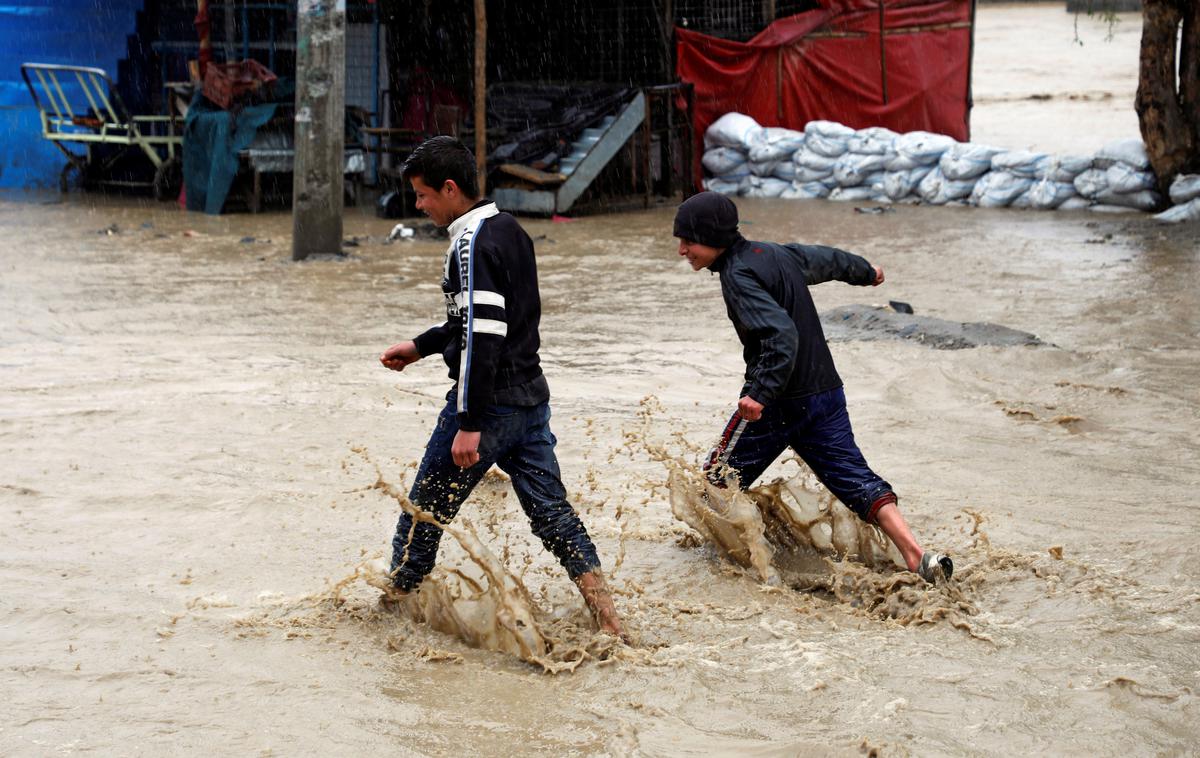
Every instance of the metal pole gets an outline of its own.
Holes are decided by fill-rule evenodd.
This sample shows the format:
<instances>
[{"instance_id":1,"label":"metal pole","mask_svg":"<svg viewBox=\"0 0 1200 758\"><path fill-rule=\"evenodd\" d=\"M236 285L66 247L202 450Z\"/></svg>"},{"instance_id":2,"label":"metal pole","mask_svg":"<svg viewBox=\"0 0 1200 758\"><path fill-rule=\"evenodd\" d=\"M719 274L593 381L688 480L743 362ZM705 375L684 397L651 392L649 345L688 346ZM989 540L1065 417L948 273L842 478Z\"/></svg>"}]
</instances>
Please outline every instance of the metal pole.
<instances>
[{"instance_id":1,"label":"metal pole","mask_svg":"<svg viewBox=\"0 0 1200 758\"><path fill-rule=\"evenodd\" d=\"M475 0L474 5L475 14L474 97L474 124L475 152L480 196L486 193L487 166L486 85L486 55L487 35L486 0Z\"/></svg>"},{"instance_id":2,"label":"metal pole","mask_svg":"<svg viewBox=\"0 0 1200 758\"><path fill-rule=\"evenodd\" d=\"M299 0L297 23L297 50L293 182L293 260L302 260L313 254L340 254L342 240L345 77L345 0Z\"/></svg>"}]
</instances>

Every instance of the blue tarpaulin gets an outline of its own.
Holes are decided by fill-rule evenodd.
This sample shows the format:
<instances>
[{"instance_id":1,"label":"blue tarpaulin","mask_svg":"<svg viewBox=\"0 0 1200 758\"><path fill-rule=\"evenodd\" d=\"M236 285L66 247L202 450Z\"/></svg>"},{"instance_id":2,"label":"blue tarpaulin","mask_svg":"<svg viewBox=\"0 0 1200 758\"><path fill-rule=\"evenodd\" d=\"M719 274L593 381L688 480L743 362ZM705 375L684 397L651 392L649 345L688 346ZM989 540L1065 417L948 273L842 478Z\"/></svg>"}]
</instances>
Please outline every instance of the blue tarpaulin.
<instances>
[{"instance_id":1,"label":"blue tarpaulin","mask_svg":"<svg viewBox=\"0 0 1200 758\"><path fill-rule=\"evenodd\" d=\"M249 146L260 128L274 116L277 107L275 103L247 106L235 113L221 110L197 93L189 107L185 123L183 139L183 169L185 189L188 210L220 214L237 172L239 164L238 154Z\"/></svg>"},{"instance_id":2,"label":"blue tarpaulin","mask_svg":"<svg viewBox=\"0 0 1200 758\"><path fill-rule=\"evenodd\" d=\"M127 54L127 36L135 32L137 11L143 8L144 0L10 0L0 3L0 141L0 188L46 187L55 185L66 159L58 148L42 137L39 115L21 76L20 65L27 62L82 65L103 68L115 79L118 62ZM63 87L68 98L77 93L78 86L66 80Z\"/></svg>"}]
</instances>

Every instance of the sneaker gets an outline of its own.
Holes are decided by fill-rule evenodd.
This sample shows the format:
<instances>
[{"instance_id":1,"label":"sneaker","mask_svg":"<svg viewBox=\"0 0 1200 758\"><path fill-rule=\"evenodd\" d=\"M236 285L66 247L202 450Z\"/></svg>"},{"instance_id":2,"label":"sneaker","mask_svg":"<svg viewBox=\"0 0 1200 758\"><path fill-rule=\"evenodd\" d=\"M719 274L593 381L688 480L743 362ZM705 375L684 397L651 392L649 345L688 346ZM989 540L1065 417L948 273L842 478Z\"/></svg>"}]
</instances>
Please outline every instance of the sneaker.
<instances>
[{"instance_id":1,"label":"sneaker","mask_svg":"<svg viewBox=\"0 0 1200 758\"><path fill-rule=\"evenodd\" d=\"M925 581L931 584L935 584L941 581L950 579L954 571L953 562L949 556L931 551L926 551L922 555L917 572Z\"/></svg>"}]
</instances>

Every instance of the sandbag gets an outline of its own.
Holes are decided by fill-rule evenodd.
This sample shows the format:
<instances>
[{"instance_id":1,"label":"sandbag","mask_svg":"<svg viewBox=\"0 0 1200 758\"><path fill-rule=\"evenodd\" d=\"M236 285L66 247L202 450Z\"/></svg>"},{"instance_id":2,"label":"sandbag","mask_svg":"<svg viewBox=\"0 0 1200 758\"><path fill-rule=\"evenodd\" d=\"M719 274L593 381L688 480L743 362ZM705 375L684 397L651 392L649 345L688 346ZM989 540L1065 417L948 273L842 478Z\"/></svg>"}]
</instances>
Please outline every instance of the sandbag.
<instances>
[{"instance_id":1,"label":"sandbag","mask_svg":"<svg viewBox=\"0 0 1200 758\"><path fill-rule=\"evenodd\" d=\"M811 138L814 134L831 139L846 141L855 134L855 130L837 122L822 120L815 120L807 123L804 128L806 138Z\"/></svg>"},{"instance_id":2,"label":"sandbag","mask_svg":"<svg viewBox=\"0 0 1200 758\"><path fill-rule=\"evenodd\" d=\"M1097 204L1089 205L1087 209L1091 212L1110 214L1123 214L1136 213L1137 209L1132 207L1120 205L1108 204Z\"/></svg>"},{"instance_id":3,"label":"sandbag","mask_svg":"<svg viewBox=\"0 0 1200 758\"><path fill-rule=\"evenodd\" d=\"M1058 182L1047 179L1037 181L1022 197L1028 198L1029 207L1045 210L1049 210L1057 208L1069 199L1078 195L1072 182Z\"/></svg>"},{"instance_id":4,"label":"sandbag","mask_svg":"<svg viewBox=\"0 0 1200 758\"><path fill-rule=\"evenodd\" d=\"M1105 171L1108 185L1111 191L1119 193L1129 193L1156 188L1157 180L1152 171L1141 171L1124 162L1116 162Z\"/></svg>"},{"instance_id":5,"label":"sandbag","mask_svg":"<svg viewBox=\"0 0 1200 758\"><path fill-rule=\"evenodd\" d=\"M914 193L917 186L934 168L928 165L905 170L885 172L882 184L883 191L891 200L900 200Z\"/></svg>"},{"instance_id":6,"label":"sandbag","mask_svg":"<svg viewBox=\"0 0 1200 758\"><path fill-rule=\"evenodd\" d=\"M908 158L916 165L931 165L939 160L942 154L956 143L954 139L949 136L922 131L916 131L899 135L893 144L894 149L898 155ZM900 169L900 164L888 165L890 169Z\"/></svg>"},{"instance_id":7,"label":"sandbag","mask_svg":"<svg viewBox=\"0 0 1200 758\"><path fill-rule=\"evenodd\" d=\"M799 199L815 199L828 197L831 191L829 187L819 182L806 182L804 183L794 182L791 189L781 196L793 197Z\"/></svg>"},{"instance_id":8,"label":"sandbag","mask_svg":"<svg viewBox=\"0 0 1200 758\"><path fill-rule=\"evenodd\" d=\"M1094 166L1106 169L1115 163L1122 162L1130 165L1139 170L1149 170L1150 162L1143 141L1138 138L1130 138L1115 141L1108 143L1097 152L1094 159Z\"/></svg>"},{"instance_id":9,"label":"sandbag","mask_svg":"<svg viewBox=\"0 0 1200 758\"><path fill-rule=\"evenodd\" d=\"M814 152L806 147L799 150L793 155L793 161L797 166L823 172L827 175L831 175L836 162L837 158L827 156Z\"/></svg>"},{"instance_id":10,"label":"sandbag","mask_svg":"<svg viewBox=\"0 0 1200 758\"><path fill-rule=\"evenodd\" d=\"M1110 188L1097 194L1095 199L1098 203L1133 208L1143 211L1149 211L1157 209L1162 203L1162 197L1157 191L1147 190L1129 193L1122 193L1114 191Z\"/></svg>"},{"instance_id":11,"label":"sandbag","mask_svg":"<svg viewBox=\"0 0 1200 758\"><path fill-rule=\"evenodd\" d=\"M1040 163L1036 179L1047 179L1057 182L1071 182L1083 172L1092 167L1093 159L1089 156L1059 155L1051 155Z\"/></svg>"},{"instance_id":12,"label":"sandbag","mask_svg":"<svg viewBox=\"0 0 1200 758\"><path fill-rule=\"evenodd\" d=\"M1072 181L1077 192L1088 199L1093 199L1102 192L1108 189L1107 174L1105 170L1095 168L1084 171Z\"/></svg>"},{"instance_id":13,"label":"sandbag","mask_svg":"<svg viewBox=\"0 0 1200 758\"><path fill-rule=\"evenodd\" d=\"M925 202L934 205L943 205L953 200L968 197L972 192L976 183L974 179L960 181L947 179L939 167L935 167L921 180L916 189L916 193L922 197Z\"/></svg>"},{"instance_id":14,"label":"sandbag","mask_svg":"<svg viewBox=\"0 0 1200 758\"><path fill-rule=\"evenodd\" d=\"M1076 194L1061 203L1056 209L1062 211L1085 210L1091 206L1092 202L1086 198Z\"/></svg>"},{"instance_id":15,"label":"sandbag","mask_svg":"<svg viewBox=\"0 0 1200 758\"><path fill-rule=\"evenodd\" d=\"M829 195L829 200L844 201L855 201L870 200L874 198L876 194L875 190L868 186L860 186L856 187L840 187L831 191Z\"/></svg>"},{"instance_id":16,"label":"sandbag","mask_svg":"<svg viewBox=\"0 0 1200 758\"><path fill-rule=\"evenodd\" d=\"M1180 205L1187 203L1196 198L1200 198L1200 174L1185 175L1181 174L1174 179L1169 189L1169 194L1173 203Z\"/></svg>"},{"instance_id":17,"label":"sandbag","mask_svg":"<svg viewBox=\"0 0 1200 758\"><path fill-rule=\"evenodd\" d=\"M970 202L981 207L1003 207L1008 205L1015 199L1028 190L1032 183L1032 179L1018 176L1005 171L990 171L978 180L970 196Z\"/></svg>"},{"instance_id":18,"label":"sandbag","mask_svg":"<svg viewBox=\"0 0 1200 758\"><path fill-rule=\"evenodd\" d=\"M722 175L730 172L747 162L747 157L745 153L737 149L728 147L716 147L706 151L702 158L702 164L712 175Z\"/></svg>"},{"instance_id":19,"label":"sandbag","mask_svg":"<svg viewBox=\"0 0 1200 758\"><path fill-rule=\"evenodd\" d=\"M774 198L778 197L791 186L791 183L771 177L750 176L749 181L749 186L743 185L741 192L744 197L759 198Z\"/></svg>"},{"instance_id":20,"label":"sandbag","mask_svg":"<svg viewBox=\"0 0 1200 758\"><path fill-rule=\"evenodd\" d=\"M836 158L844 154L848 149L848 145L847 140L827 137L818 133L814 133L806 136L805 145L805 149L827 157Z\"/></svg>"},{"instance_id":21,"label":"sandbag","mask_svg":"<svg viewBox=\"0 0 1200 758\"><path fill-rule=\"evenodd\" d=\"M1200 195L1186 203L1179 204L1168 210L1158 214L1154 218L1159 221L1166 223L1174 223L1193 222L1200 221Z\"/></svg>"},{"instance_id":22,"label":"sandbag","mask_svg":"<svg viewBox=\"0 0 1200 758\"><path fill-rule=\"evenodd\" d=\"M741 149L746 152L753 146L760 144L765 138L765 130L751 117L735 112L731 112L724 115L711 124L705 133L705 148L723 146Z\"/></svg>"},{"instance_id":23,"label":"sandbag","mask_svg":"<svg viewBox=\"0 0 1200 758\"><path fill-rule=\"evenodd\" d=\"M751 173L757 176L763 177L772 176L780 161L771 160L762 162L748 161L748 165Z\"/></svg>"},{"instance_id":24,"label":"sandbag","mask_svg":"<svg viewBox=\"0 0 1200 758\"><path fill-rule=\"evenodd\" d=\"M1004 151L1000 148L970 143L957 143L952 146L941 156L939 163L941 171L946 178L953 180L961 180L977 178L991 169L991 158Z\"/></svg>"},{"instance_id":25,"label":"sandbag","mask_svg":"<svg viewBox=\"0 0 1200 758\"><path fill-rule=\"evenodd\" d=\"M733 182L714 177L704 179L702 183L705 189L725 195L730 196L737 196L739 192L739 182Z\"/></svg>"},{"instance_id":26,"label":"sandbag","mask_svg":"<svg viewBox=\"0 0 1200 758\"><path fill-rule=\"evenodd\" d=\"M794 153L804 145L805 136L803 132L777 127L766 127L763 132L761 140L749 148L749 159L754 162L778 161L791 158Z\"/></svg>"},{"instance_id":27,"label":"sandbag","mask_svg":"<svg viewBox=\"0 0 1200 758\"><path fill-rule=\"evenodd\" d=\"M893 143L899 135L892 130L881 127L870 127L856 131L847 141L849 152L861 154L876 154L881 155L893 152Z\"/></svg>"},{"instance_id":28,"label":"sandbag","mask_svg":"<svg viewBox=\"0 0 1200 758\"><path fill-rule=\"evenodd\" d=\"M1002 152L993 156L991 160L991 167L993 171L1000 171L1026 178L1032 178L1037 174L1039 167L1047 162L1048 158L1047 154L1023 150Z\"/></svg>"},{"instance_id":29,"label":"sandbag","mask_svg":"<svg viewBox=\"0 0 1200 758\"><path fill-rule=\"evenodd\" d=\"M809 122L805 127L805 147L809 150L827 157L837 158L848 150L848 139L854 135L854 129L835 122L818 120Z\"/></svg>"},{"instance_id":30,"label":"sandbag","mask_svg":"<svg viewBox=\"0 0 1200 758\"><path fill-rule=\"evenodd\" d=\"M808 182L829 180L833 181L831 170L821 170L813 169L801 166L796 166L796 172L794 180L803 183Z\"/></svg>"},{"instance_id":31,"label":"sandbag","mask_svg":"<svg viewBox=\"0 0 1200 758\"><path fill-rule=\"evenodd\" d=\"M777 178L784 180L790 183L796 179L798 170L796 164L789 160L779 161L771 175Z\"/></svg>"},{"instance_id":32,"label":"sandbag","mask_svg":"<svg viewBox=\"0 0 1200 758\"><path fill-rule=\"evenodd\" d=\"M833 176L840 186L856 186L866 183L865 180L868 175L882 171L888 161L888 156L884 154L867 154L845 153L834 163Z\"/></svg>"}]
</instances>

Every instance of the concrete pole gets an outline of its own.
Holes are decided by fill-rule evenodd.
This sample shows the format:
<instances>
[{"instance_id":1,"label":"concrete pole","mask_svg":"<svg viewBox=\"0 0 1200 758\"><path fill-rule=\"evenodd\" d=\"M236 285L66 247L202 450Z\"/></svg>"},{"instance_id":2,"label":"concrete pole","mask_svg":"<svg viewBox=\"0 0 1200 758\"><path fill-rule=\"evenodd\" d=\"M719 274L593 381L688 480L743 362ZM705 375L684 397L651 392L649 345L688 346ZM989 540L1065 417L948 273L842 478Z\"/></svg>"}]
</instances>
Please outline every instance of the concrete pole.
<instances>
[{"instance_id":1,"label":"concrete pole","mask_svg":"<svg viewBox=\"0 0 1200 758\"><path fill-rule=\"evenodd\" d=\"M302 260L312 254L340 254L343 235L343 179L345 76L345 0L298 0L298 23L294 141L295 145L293 188L293 260Z\"/></svg>"}]
</instances>

